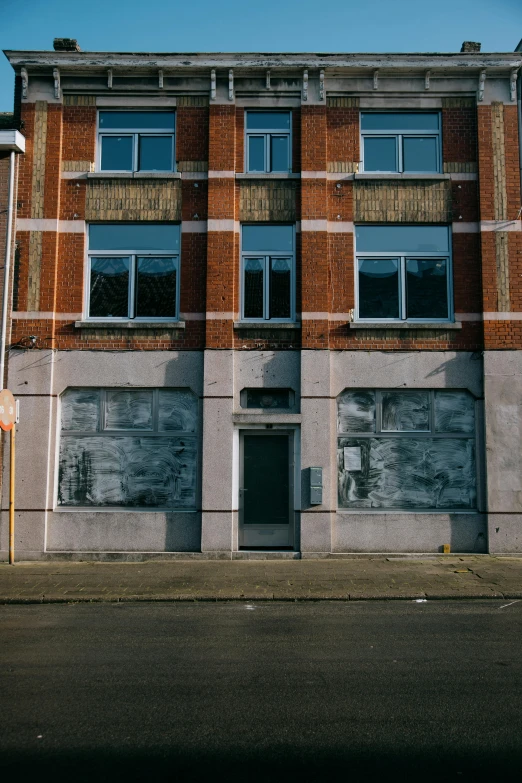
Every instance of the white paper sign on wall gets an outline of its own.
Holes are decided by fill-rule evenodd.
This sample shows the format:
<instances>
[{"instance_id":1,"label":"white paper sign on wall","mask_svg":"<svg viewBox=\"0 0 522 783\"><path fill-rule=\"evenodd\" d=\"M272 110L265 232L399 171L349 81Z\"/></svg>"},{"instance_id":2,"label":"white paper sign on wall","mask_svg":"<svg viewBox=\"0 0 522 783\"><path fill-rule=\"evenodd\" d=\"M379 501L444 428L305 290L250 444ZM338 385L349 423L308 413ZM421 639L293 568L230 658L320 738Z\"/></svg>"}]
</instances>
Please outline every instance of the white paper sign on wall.
<instances>
[{"instance_id":1,"label":"white paper sign on wall","mask_svg":"<svg viewBox=\"0 0 522 783\"><path fill-rule=\"evenodd\" d=\"M361 471L362 467L361 454L361 447L344 447L344 470L352 472L355 471Z\"/></svg>"}]
</instances>

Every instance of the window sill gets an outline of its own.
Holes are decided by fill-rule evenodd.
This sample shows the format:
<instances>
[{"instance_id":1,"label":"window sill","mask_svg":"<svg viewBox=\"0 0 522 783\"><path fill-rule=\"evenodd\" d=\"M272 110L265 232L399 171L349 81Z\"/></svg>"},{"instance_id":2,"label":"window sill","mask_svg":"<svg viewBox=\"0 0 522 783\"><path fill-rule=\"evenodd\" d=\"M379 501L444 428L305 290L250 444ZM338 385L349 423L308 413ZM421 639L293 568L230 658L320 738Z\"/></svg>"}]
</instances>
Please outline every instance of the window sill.
<instances>
[{"instance_id":1,"label":"window sill","mask_svg":"<svg viewBox=\"0 0 522 783\"><path fill-rule=\"evenodd\" d=\"M453 330L462 330L462 322L442 322L438 321L434 322L399 322L395 321L379 322L362 322L349 322L349 329L375 329L402 330L406 329L411 330L438 330L442 331Z\"/></svg>"},{"instance_id":2,"label":"window sill","mask_svg":"<svg viewBox=\"0 0 522 783\"><path fill-rule=\"evenodd\" d=\"M406 172L400 173L368 172L366 173L362 172L353 174L355 180L451 180L451 174L439 173L410 173Z\"/></svg>"},{"instance_id":3,"label":"window sill","mask_svg":"<svg viewBox=\"0 0 522 783\"><path fill-rule=\"evenodd\" d=\"M156 330L185 330L185 321L120 321L112 320L98 321L82 320L75 322L75 327L82 329L112 329L135 330L139 329Z\"/></svg>"},{"instance_id":4,"label":"window sill","mask_svg":"<svg viewBox=\"0 0 522 783\"><path fill-rule=\"evenodd\" d=\"M301 324L294 322L276 322L270 321L252 322L242 321L240 322L234 322L234 330L246 330L253 329L258 330L262 329L271 330L277 329L284 330L297 330L301 329Z\"/></svg>"},{"instance_id":5,"label":"window sill","mask_svg":"<svg viewBox=\"0 0 522 783\"><path fill-rule=\"evenodd\" d=\"M236 179L248 179L246 180L255 179L301 179L301 173L281 172L272 172L268 173L258 172L249 172L247 173L236 173Z\"/></svg>"},{"instance_id":6,"label":"window sill","mask_svg":"<svg viewBox=\"0 0 522 783\"><path fill-rule=\"evenodd\" d=\"M159 179L181 179L181 172L87 172L87 178L90 179Z\"/></svg>"}]
</instances>

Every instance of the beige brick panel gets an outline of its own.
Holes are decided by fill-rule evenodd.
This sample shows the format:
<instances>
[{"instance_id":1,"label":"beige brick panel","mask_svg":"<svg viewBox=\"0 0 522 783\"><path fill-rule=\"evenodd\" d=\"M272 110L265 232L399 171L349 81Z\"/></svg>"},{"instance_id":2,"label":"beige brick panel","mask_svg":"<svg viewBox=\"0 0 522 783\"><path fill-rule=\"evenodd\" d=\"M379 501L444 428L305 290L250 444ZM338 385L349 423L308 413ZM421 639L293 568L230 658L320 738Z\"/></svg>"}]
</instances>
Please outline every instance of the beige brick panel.
<instances>
[{"instance_id":1,"label":"beige brick panel","mask_svg":"<svg viewBox=\"0 0 522 783\"><path fill-rule=\"evenodd\" d=\"M332 162L327 162L327 172L332 173L357 173L359 169L359 163L351 161L336 161Z\"/></svg>"},{"instance_id":2,"label":"beige brick panel","mask_svg":"<svg viewBox=\"0 0 522 783\"><path fill-rule=\"evenodd\" d=\"M246 181L240 183L240 209L239 220L244 221L296 221L296 182L272 180L263 182L257 181L252 182Z\"/></svg>"},{"instance_id":3,"label":"beige brick panel","mask_svg":"<svg viewBox=\"0 0 522 783\"><path fill-rule=\"evenodd\" d=\"M510 312L510 291L509 268L509 259L508 240L509 234L506 232L496 232L495 237L496 263L497 278L498 312Z\"/></svg>"},{"instance_id":4,"label":"beige brick panel","mask_svg":"<svg viewBox=\"0 0 522 783\"><path fill-rule=\"evenodd\" d=\"M208 171L208 161L177 161L177 170L180 172L204 172Z\"/></svg>"},{"instance_id":5,"label":"beige brick panel","mask_svg":"<svg viewBox=\"0 0 522 783\"><path fill-rule=\"evenodd\" d=\"M63 104L66 106L96 106L96 96L92 95L63 95Z\"/></svg>"},{"instance_id":6,"label":"beige brick panel","mask_svg":"<svg viewBox=\"0 0 522 783\"><path fill-rule=\"evenodd\" d=\"M452 173L478 173L478 164L475 162L445 162L443 165L443 172L451 174Z\"/></svg>"},{"instance_id":7,"label":"beige brick panel","mask_svg":"<svg viewBox=\"0 0 522 783\"><path fill-rule=\"evenodd\" d=\"M411 222L447 223L452 221L451 181L431 181L418 180L411 182L398 182L394 181L378 182L355 181L354 216L356 221L369 222L389 222L404 223Z\"/></svg>"},{"instance_id":8,"label":"beige brick panel","mask_svg":"<svg viewBox=\"0 0 522 783\"><path fill-rule=\"evenodd\" d=\"M341 108L358 108L361 100L357 97L327 97L327 106Z\"/></svg>"},{"instance_id":9,"label":"beige brick panel","mask_svg":"<svg viewBox=\"0 0 522 783\"><path fill-rule=\"evenodd\" d=\"M178 107L204 107L209 105L209 100L207 96L179 96L176 102Z\"/></svg>"},{"instance_id":10,"label":"beige brick panel","mask_svg":"<svg viewBox=\"0 0 522 783\"><path fill-rule=\"evenodd\" d=\"M35 312L39 310L41 266L42 258L42 232L36 231L31 231L29 238L28 283L27 310Z\"/></svg>"},{"instance_id":11,"label":"beige brick panel","mask_svg":"<svg viewBox=\"0 0 522 783\"><path fill-rule=\"evenodd\" d=\"M496 220L507 220L507 196L505 172L504 122L504 108L503 103L492 103L492 129L493 163L494 199L494 212Z\"/></svg>"},{"instance_id":12,"label":"beige brick panel","mask_svg":"<svg viewBox=\"0 0 522 783\"><path fill-rule=\"evenodd\" d=\"M44 193L45 171L46 148L47 134L47 103L44 101L36 101L35 108L34 136L33 141L33 156L32 189L31 217L38 219L44 217Z\"/></svg>"},{"instance_id":13,"label":"beige brick panel","mask_svg":"<svg viewBox=\"0 0 522 783\"><path fill-rule=\"evenodd\" d=\"M93 172L95 167L94 162L88 161L62 161L62 171L67 172Z\"/></svg>"},{"instance_id":14,"label":"beige brick panel","mask_svg":"<svg viewBox=\"0 0 522 783\"><path fill-rule=\"evenodd\" d=\"M145 181L114 179L88 181L86 200L86 220L122 220L137 221L170 220L177 221L181 220L181 180L149 180Z\"/></svg>"},{"instance_id":15,"label":"beige brick panel","mask_svg":"<svg viewBox=\"0 0 522 783\"><path fill-rule=\"evenodd\" d=\"M476 105L475 103L475 99L471 97L453 97L451 98L447 97L442 99L442 108L470 108Z\"/></svg>"}]
</instances>

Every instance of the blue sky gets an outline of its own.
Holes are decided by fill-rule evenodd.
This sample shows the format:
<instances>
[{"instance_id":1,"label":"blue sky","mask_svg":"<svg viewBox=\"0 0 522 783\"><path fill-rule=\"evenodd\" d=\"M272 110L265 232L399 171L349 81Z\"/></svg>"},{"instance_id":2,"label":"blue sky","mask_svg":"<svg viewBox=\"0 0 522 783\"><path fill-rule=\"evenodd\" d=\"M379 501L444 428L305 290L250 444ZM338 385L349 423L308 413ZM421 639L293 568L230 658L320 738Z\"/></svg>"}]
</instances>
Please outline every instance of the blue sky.
<instances>
[{"instance_id":1,"label":"blue sky","mask_svg":"<svg viewBox=\"0 0 522 783\"><path fill-rule=\"evenodd\" d=\"M200 0L193 2L174 0L47 0L0 0L0 49L52 49L53 37L76 37L82 49L89 51L228 51L403 52L458 51L463 40L481 41L483 51L513 51L522 36L522 0L436 0L430 3L419 0L292 0ZM13 70L0 54L0 111L12 110Z\"/></svg>"}]
</instances>

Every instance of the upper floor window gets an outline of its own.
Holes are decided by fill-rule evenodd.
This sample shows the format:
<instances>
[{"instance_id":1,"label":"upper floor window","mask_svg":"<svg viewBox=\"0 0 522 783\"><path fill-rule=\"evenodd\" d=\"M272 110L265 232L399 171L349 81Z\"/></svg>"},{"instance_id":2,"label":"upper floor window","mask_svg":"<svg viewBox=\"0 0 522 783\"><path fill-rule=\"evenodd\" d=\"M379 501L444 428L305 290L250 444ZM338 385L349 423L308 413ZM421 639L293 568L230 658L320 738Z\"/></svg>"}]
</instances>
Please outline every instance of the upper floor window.
<instances>
[{"instance_id":1,"label":"upper floor window","mask_svg":"<svg viewBox=\"0 0 522 783\"><path fill-rule=\"evenodd\" d=\"M89 248L87 314L89 318L98 319L118 318L124 320L133 319L150 320L161 319L174 320L178 318L180 226L176 224L156 224L150 223L116 224L92 224L89 228Z\"/></svg>"},{"instance_id":2,"label":"upper floor window","mask_svg":"<svg viewBox=\"0 0 522 783\"><path fill-rule=\"evenodd\" d=\"M418 173L437 173L441 171L440 128L440 114L436 112L397 112L362 112L361 117L361 127L363 158L363 172L399 173L403 172Z\"/></svg>"},{"instance_id":3,"label":"upper floor window","mask_svg":"<svg viewBox=\"0 0 522 783\"><path fill-rule=\"evenodd\" d=\"M290 148L291 112L267 111L246 111L246 172L258 172L262 173L279 172L288 172L290 168Z\"/></svg>"},{"instance_id":4,"label":"upper floor window","mask_svg":"<svg viewBox=\"0 0 522 783\"><path fill-rule=\"evenodd\" d=\"M295 230L293 225L257 225L243 225L242 233L242 319L256 321L270 320L279 321L293 321L295 317Z\"/></svg>"},{"instance_id":5,"label":"upper floor window","mask_svg":"<svg viewBox=\"0 0 522 783\"><path fill-rule=\"evenodd\" d=\"M357 289L356 314L357 320L382 321L401 320L439 321L451 319L450 229L446 226L359 225L356 229L356 262L357 266L356 285Z\"/></svg>"},{"instance_id":6,"label":"upper floor window","mask_svg":"<svg viewBox=\"0 0 522 783\"><path fill-rule=\"evenodd\" d=\"M175 132L175 119L174 112L160 111L99 111L98 147L98 167L100 171L119 172L151 172L155 171L170 172L174 170Z\"/></svg>"}]
</instances>

